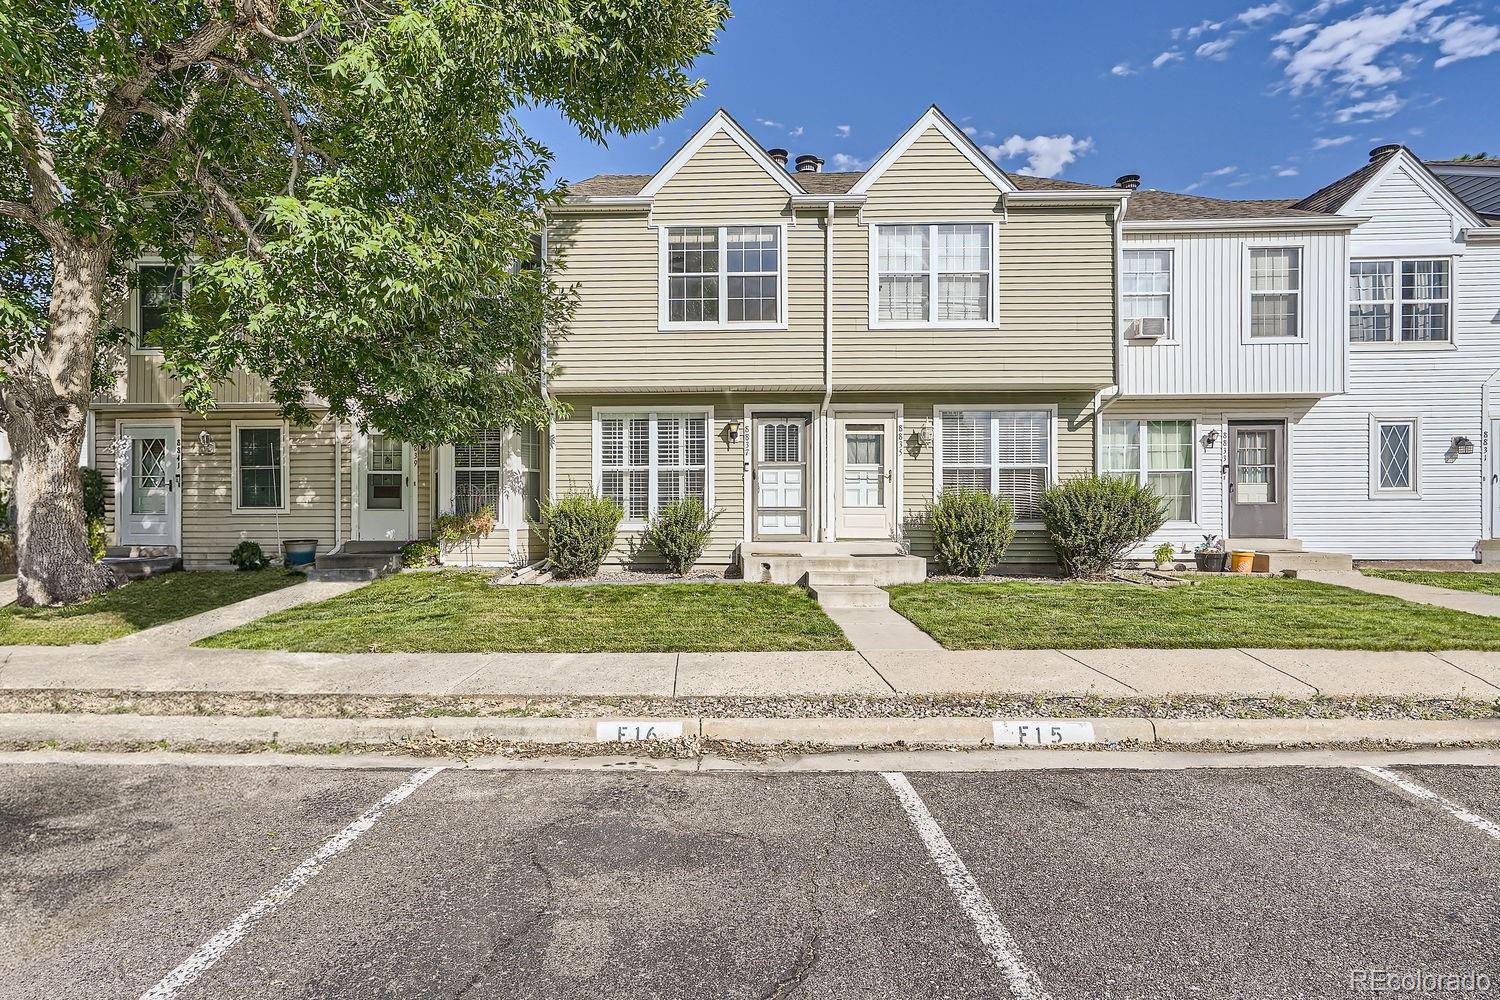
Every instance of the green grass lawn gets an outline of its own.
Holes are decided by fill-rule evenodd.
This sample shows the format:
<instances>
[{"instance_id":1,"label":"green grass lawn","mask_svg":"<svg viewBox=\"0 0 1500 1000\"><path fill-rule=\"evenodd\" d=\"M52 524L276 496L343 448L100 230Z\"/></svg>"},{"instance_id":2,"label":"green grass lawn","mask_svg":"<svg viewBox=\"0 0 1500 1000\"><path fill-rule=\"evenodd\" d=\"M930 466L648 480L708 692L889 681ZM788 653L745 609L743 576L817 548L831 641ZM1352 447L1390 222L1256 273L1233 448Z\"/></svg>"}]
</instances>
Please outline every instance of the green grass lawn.
<instances>
[{"instance_id":1,"label":"green grass lawn","mask_svg":"<svg viewBox=\"0 0 1500 1000\"><path fill-rule=\"evenodd\" d=\"M324 602L294 608L200 641L197 646L332 652L584 652L844 650L850 648L841 631L805 592L796 587L755 584L659 584L550 587L518 585L491 587L485 574L452 572L395 575Z\"/></svg>"},{"instance_id":2,"label":"green grass lawn","mask_svg":"<svg viewBox=\"0 0 1500 1000\"><path fill-rule=\"evenodd\" d=\"M1361 569L1363 575L1450 589L1496 595L1500 595L1500 572L1455 572L1373 569Z\"/></svg>"},{"instance_id":3,"label":"green grass lawn","mask_svg":"<svg viewBox=\"0 0 1500 1000\"><path fill-rule=\"evenodd\" d=\"M940 583L890 587L892 607L950 649L1133 648L1218 648L1235 647L1364 649L1373 650L1500 649L1500 620L1411 603L1336 586L1283 578L1215 579L1164 589L1122 583Z\"/></svg>"},{"instance_id":4,"label":"green grass lawn","mask_svg":"<svg viewBox=\"0 0 1500 1000\"><path fill-rule=\"evenodd\" d=\"M30 644L53 645L102 642L274 591L305 580L304 575L276 570L254 572L174 572L129 583L85 602L61 608L22 608L11 606L0 608L0 645Z\"/></svg>"}]
</instances>

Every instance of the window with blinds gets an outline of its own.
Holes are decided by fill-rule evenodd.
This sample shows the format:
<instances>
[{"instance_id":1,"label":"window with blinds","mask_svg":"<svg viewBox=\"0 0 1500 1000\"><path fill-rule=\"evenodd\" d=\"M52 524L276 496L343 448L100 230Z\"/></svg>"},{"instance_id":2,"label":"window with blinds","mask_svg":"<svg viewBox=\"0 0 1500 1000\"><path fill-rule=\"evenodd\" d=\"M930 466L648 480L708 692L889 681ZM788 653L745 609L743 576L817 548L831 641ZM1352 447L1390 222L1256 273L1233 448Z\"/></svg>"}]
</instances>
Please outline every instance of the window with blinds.
<instances>
[{"instance_id":1,"label":"window with blinds","mask_svg":"<svg viewBox=\"0 0 1500 1000\"><path fill-rule=\"evenodd\" d=\"M454 444L454 512L461 515L471 514L487 507L499 516L502 510L501 503L505 461L505 431L502 427L482 430L476 437Z\"/></svg>"},{"instance_id":2,"label":"window with blinds","mask_svg":"<svg viewBox=\"0 0 1500 1000\"><path fill-rule=\"evenodd\" d=\"M644 523L667 502L695 495L707 506L708 414L645 413L641 414L611 414L600 417L600 487L602 495L620 504L627 522Z\"/></svg>"},{"instance_id":3,"label":"window with blinds","mask_svg":"<svg viewBox=\"0 0 1500 1000\"><path fill-rule=\"evenodd\" d=\"M994 493L1009 499L1017 520L1039 520L1041 515L1041 495L1051 480L1051 431L1053 416L1050 411L1004 410L942 410L938 418L940 438L939 490L970 490Z\"/></svg>"},{"instance_id":4,"label":"window with blinds","mask_svg":"<svg viewBox=\"0 0 1500 1000\"><path fill-rule=\"evenodd\" d=\"M959 325L987 324L991 319L991 287L993 278L992 229L987 223L962 224L884 225L875 227L876 255L875 319L884 324Z\"/></svg>"}]
</instances>

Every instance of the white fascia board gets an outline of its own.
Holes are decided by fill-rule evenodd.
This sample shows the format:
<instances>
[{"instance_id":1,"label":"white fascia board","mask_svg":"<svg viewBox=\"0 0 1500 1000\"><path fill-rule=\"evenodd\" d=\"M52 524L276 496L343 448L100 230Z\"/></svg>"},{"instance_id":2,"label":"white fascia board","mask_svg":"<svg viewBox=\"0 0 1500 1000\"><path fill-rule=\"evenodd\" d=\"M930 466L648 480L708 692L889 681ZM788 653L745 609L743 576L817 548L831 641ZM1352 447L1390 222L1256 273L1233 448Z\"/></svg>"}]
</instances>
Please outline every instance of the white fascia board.
<instances>
[{"instance_id":1,"label":"white fascia board","mask_svg":"<svg viewBox=\"0 0 1500 1000\"><path fill-rule=\"evenodd\" d=\"M1123 190L1100 189L1014 191L1005 195L1007 203L1080 203L1103 204L1122 204L1128 201L1130 192Z\"/></svg>"},{"instance_id":2,"label":"white fascia board","mask_svg":"<svg viewBox=\"0 0 1500 1000\"><path fill-rule=\"evenodd\" d=\"M1484 226L1483 221L1474 212L1431 172L1430 168L1403 148L1390 156L1380 170L1372 177L1345 203L1340 212L1358 212L1371 193L1399 166L1404 166L1416 184L1450 213L1455 218L1454 235L1463 228Z\"/></svg>"},{"instance_id":3,"label":"white fascia board","mask_svg":"<svg viewBox=\"0 0 1500 1000\"><path fill-rule=\"evenodd\" d=\"M836 205L859 206L864 204L866 200L864 195L842 194L799 194L792 197L792 204L797 207L819 207L831 204Z\"/></svg>"},{"instance_id":4,"label":"white fascia board","mask_svg":"<svg viewBox=\"0 0 1500 1000\"><path fill-rule=\"evenodd\" d=\"M658 170L641 190L639 196L650 199L719 132L723 132L755 161L790 195L806 194L791 178L787 171L775 163L754 139L745 132L724 109L720 108L663 167Z\"/></svg>"},{"instance_id":5,"label":"white fascia board","mask_svg":"<svg viewBox=\"0 0 1500 1000\"><path fill-rule=\"evenodd\" d=\"M878 178L911 147L919 137L930 129L937 129L943 136L1002 192L1009 194L1018 190L998 166L973 144L971 139L955 126L934 104L882 155L851 189L851 194L865 195Z\"/></svg>"},{"instance_id":6,"label":"white fascia board","mask_svg":"<svg viewBox=\"0 0 1500 1000\"><path fill-rule=\"evenodd\" d=\"M1344 231L1351 230L1368 221L1369 217L1346 217L1319 219L1274 217L1257 219L1125 220L1122 227L1128 232L1220 231L1235 232L1266 230L1319 231Z\"/></svg>"}]
</instances>

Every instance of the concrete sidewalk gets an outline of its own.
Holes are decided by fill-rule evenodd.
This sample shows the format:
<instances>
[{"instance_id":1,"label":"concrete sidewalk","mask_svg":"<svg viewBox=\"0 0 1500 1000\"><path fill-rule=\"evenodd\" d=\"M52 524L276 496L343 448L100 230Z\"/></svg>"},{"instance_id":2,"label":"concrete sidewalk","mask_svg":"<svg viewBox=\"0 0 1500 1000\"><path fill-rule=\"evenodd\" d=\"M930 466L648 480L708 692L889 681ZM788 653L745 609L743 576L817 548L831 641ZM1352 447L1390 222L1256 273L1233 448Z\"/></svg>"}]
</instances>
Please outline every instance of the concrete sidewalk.
<instances>
[{"instance_id":1,"label":"concrete sidewalk","mask_svg":"<svg viewBox=\"0 0 1500 1000\"><path fill-rule=\"evenodd\" d=\"M1345 587L1373 594L1395 597L1409 602L1445 608L1482 616L1500 617L1500 596L1475 592L1457 590L1365 575L1357 571L1307 571L1298 573L1299 579Z\"/></svg>"},{"instance_id":2,"label":"concrete sidewalk","mask_svg":"<svg viewBox=\"0 0 1500 1000\"><path fill-rule=\"evenodd\" d=\"M102 645L104 649L150 648L157 651L187 647L198 640L254 621L272 613L305 604L323 601L368 584L364 582L304 582L220 607L189 617L130 634Z\"/></svg>"},{"instance_id":3,"label":"concrete sidewalk","mask_svg":"<svg viewBox=\"0 0 1500 1000\"><path fill-rule=\"evenodd\" d=\"M1308 699L1316 695L1500 699L1500 652L1448 651L1442 653L1239 649L1205 650L1115 649L1090 650L693 653L591 653L335 654L183 648L163 649L120 644L88 647L8 647L0 661L0 690L36 689L424 696L457 695L568 697L860 697L1042 694L1149 698L1171 694Z\"/></svg>"}]
</instances>

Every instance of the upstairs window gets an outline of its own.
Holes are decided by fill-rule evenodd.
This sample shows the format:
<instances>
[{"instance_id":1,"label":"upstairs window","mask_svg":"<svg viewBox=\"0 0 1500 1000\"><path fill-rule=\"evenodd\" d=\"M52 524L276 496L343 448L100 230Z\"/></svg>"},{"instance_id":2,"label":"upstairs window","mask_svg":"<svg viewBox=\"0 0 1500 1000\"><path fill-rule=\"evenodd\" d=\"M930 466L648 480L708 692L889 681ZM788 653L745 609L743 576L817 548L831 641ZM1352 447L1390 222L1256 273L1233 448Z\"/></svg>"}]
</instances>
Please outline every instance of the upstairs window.
<instances>
[{"instance_id":1,"label":"upstairs window","mask_svg":"<svg viewBox=\"0 0 1500 1000\"><path fill-rule=\"evenodd\" d=\"M1008 498L1017 521L1035 521L1041 518L1041 494L1051 482L1051 433L1053 414L1049 411L951 409L938 411L940 440L937 490L984 491Z\"/></svg>"},{"instance_id":2,"label":"upstairs window","mask_svg":"<svg viewBox=\"0 0 1500 1000\"><path fill-rule=\"evenodd\" d=\"M876 244L876 322L886 325L980 325L992 322L993 277L992 226L984 223L969 224L882 225L874 228Z\"/></svg>"},{"instance_id":3,"label":"upstairs window","mask_svg":"<svg viewBox=\"0 0 1500 1000\"><path fill-rule=\"evenodd\" d=\"M727 226L719 227L676 227L668 229L666 240L664 325L692 327L777 324L781 322L781 229L777 226Z\"/></svg>"},{"instance_id":4,"label":"upstairs window","mask_svg":"<svg viewBox=\"0 0 1500 1000\"><path fill-rule=\"evenodd\" d=\"M1123 317L1126 335L1138 335L1142 333L1140 320L1159 319L1167 322L1167 337L1171 337L1170 322L1172 302L1172 252L1168 250L1128 250L1123 253L1122 265Z\"/></svg>"},{"instance_id":5,"label":"upstairs window","mask_svg":"<svg viewBox=\"0 0 1500 1000\"><path fill-rule=\"evenodd\" d=\"M1292 339L1300 337L1301 249L1296 247L1256 248L1250 250L1250 326L1249 335L1251 339Z\"/></svg>"},{"instance_id":6,"label":"upstairs window","mask_svg":"<svg viewBox=\"0 0 1500 1000\"><path fill-rule=\"evenodd\" d=\"M1352 343L1442 343L1451 340L1451 273L1449 260L1440 258L1404 260L1354 260L1349 263L1349 335Z\"/></svg>"},{"instance_id":7,"label":"upstairs window","mask_svg":"<svg viewBox=\"0 0 1500 1000\"><path fill-rule=\"evenodd\" d=\"M169 314L181 301L183 290L182 270L173 265L159 264L139 264L137 268L137 287L134 346L136 350L159 350L151 335L166 324Z\"/></svg>"},{"instance_id":8,"label":"upstairs window","mask_svg":"<svg viewBox=\"0 0 1500 1000\"><path fill-rule=\"evenodd\" d=\"M665 502L695 496L709 506L707 487L708 451L708 413L608 413L599 416L599 493L621 505L625 522L640 526L650 519Z\"/></svg>"}]
</instances>

